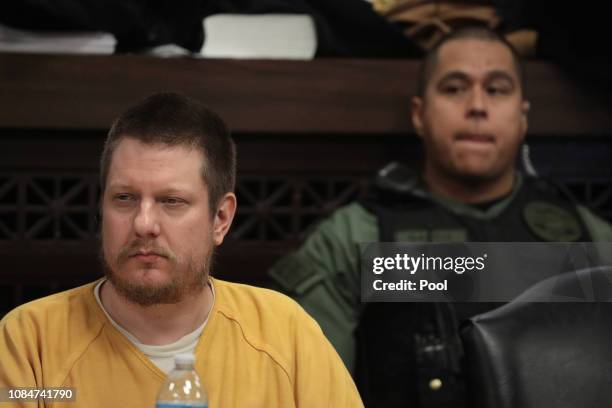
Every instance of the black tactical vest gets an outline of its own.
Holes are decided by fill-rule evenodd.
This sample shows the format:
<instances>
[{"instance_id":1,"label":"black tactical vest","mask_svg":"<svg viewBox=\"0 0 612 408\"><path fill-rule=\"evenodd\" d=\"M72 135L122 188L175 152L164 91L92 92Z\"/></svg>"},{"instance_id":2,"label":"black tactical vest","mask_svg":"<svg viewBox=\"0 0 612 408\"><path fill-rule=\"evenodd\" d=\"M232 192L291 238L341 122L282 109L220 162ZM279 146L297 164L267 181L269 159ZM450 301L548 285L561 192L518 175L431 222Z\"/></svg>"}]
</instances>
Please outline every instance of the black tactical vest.
<instances>
[{"instance_id":1,"label":"black tactical vest","mask_svg":"<svg viewBox=\"0 0 612 408\"><path fill-rule=\"evenodd\" d=\"M465 385L462 378L462 348L459 336L459 326L463 320L496 307L500 303L368 303L363 312L357 332L357 352L356 381L366 407L386 408L405 407L465 408ZM591 241L590 236L573 202L554 185L536 178L520 177L512 196L487 210L496 214L482 217L450 207L421 188L418 179L405 179L399 184L388 175L362 204L378 217L381 242L403 241L424 242L476 241L480 242Z\"/></svg>"}]
</instances>

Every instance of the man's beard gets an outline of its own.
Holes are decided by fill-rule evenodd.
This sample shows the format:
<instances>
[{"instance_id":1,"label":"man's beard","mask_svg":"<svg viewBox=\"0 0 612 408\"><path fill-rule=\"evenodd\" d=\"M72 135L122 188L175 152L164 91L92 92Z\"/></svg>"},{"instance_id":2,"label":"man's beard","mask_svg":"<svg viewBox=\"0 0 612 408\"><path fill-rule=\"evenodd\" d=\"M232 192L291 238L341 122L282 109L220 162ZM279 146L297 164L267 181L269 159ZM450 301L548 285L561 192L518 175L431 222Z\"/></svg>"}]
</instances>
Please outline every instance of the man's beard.
<instances>
[{"instance_id":1,"label":"man's beard","mask_svg":"<svg viewBox=\"0 0 612 408\"><path fill-rule=\"evenodd\" d=\"M100 256L106 278L110 281L119 294L129 301L145 307L160 304L176 304L190 294L201 292L207 284L215 248L211 245L203 260L199 262L192 258L181 261L169 250L157 245L153 240L137 239L121 250L114 261L115 268L119 269L135 255L141 248L165 258L162 262L170 263L168 270L171 276L170 282L165 284L149 285L137 282L124 274L118 273L109 263L104 253L103 245L100 245ZM153 265L142 264L143 269L154 269Z\"/></svg>"}]
</instances>

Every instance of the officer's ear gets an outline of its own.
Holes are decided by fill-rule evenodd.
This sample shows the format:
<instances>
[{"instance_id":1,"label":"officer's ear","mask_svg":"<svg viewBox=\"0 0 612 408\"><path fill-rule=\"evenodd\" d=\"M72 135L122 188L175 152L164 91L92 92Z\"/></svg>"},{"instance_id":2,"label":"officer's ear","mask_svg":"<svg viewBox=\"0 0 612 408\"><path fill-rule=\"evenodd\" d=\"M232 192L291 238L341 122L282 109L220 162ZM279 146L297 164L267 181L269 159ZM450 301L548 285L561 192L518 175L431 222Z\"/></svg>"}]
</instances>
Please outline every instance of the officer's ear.
<instances>
[{"instance_id":1,"label":"officer's ear","mask_svg":"<svg viewBox=\"0 0 612 408\"><path fill-rule=\"evenodd\" d=\"M424 106L424 102L422 98L418 96L413 96L411 99L411 121L417 135L422 138L423 134L423 122Z\"/></svg>"},{"instance_id":2,"label":"officer's ear","mask_svg":"<svg viewBox=\"0 0 612 408\"><path fill-rule=\"evenodd\" d=\"M530 102L527 100L523 100L521 104L522 117L521 118L521 128L523 136L526 135L528 128L528 113L530 109Z\"/></svg>"}]
</instances>

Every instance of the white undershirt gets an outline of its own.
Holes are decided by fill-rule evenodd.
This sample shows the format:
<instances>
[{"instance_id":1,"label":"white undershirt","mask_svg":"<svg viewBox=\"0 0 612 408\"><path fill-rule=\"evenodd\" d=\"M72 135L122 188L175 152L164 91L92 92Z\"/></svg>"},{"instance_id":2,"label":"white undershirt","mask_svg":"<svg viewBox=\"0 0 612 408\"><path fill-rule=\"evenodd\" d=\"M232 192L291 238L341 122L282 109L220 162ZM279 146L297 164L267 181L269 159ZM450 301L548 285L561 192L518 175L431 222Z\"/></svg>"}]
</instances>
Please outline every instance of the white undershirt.
<instances>
[{"instance_id":1,"label":"white undershirt","mask_svg":"<svg viewBox=\"0 0 612 408\"><path fill-rule=\"evenodd\" d=\"M167 374L174 368L174 355L181 353L194 353L200 336L208 321L209 315L201 326L192 332L184 336L175 342L167 345L147 345L138 341L138 339L121 326L108 314L103 305L99 295L101 286L107 280L103 280L94 287L94 294L97 301L103 311L113 326L127 338L161 370ZM215 300L215 292L213 284L209 281L213 297L213 301L211 307L211 311Z\"/></svg>"}]
</instances>

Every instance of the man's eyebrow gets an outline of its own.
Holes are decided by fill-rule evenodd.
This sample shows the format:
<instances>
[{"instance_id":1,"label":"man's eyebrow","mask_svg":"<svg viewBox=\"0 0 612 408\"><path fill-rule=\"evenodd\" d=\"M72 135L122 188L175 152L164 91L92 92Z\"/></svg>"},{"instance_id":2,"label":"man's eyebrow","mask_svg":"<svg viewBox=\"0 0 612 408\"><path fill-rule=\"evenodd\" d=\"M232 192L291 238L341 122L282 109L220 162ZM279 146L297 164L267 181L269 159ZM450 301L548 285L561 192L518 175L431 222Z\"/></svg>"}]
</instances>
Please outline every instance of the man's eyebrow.
<instances>
[{"instance_id":1,"label":"man's eyebrow","mask_svg":"<svg viewBox=\"0 0 612 408\"><path fill-rule=\"evenodd\" d=\"M107 186L108 189L127 190L133 189L132 188L132 186L128 185L130 184L122 183L112 183Z\"/></svg>"},{"instance_id":2,"label":"man's eyebrow","mask_svg":"<svg viewBox=\"0 0 612 408\"><path fill-rule=\"evenodd\" d=\"M190 190L186 189L177 187L167 187L169 188L161 189L159 193L163 195L179 195L188 194Z\"/></svg>"},{"instance_id":3,"label":"man's eyebrow","mask_svg":"<svg viewBox=\"0 0 612 408\"><path fill-rule=\"evenodd\" d=\"M447 73L439 79L436 83L438 85L450 80L455 80L470 81L470 77L465 73L464 72L455 70L456 71L451 71Z\"/></svg>"},{"instance_id":4,"label":"man's eyebrow","mask_svg":"<svg viewBox=\"0 0 612 408\"><path fill-rule=\"evenodd\" d=\"M517 82L513 76L506 71L502 70L494 70L486 74L486 80L490 81L493 80L505 80L509 82L513 85Z\"/></svg>"},{"instance_id":5,"label":"man's eyebrow","mask_svg":"<svg viewBox=\"0 0 612 408\"><path fill-rule=\"evenodd\" d=\"M164 194L173 194L184 193L188 191L185 187L177 186L169 186L164 188L159 189L159 193ZM135 187L127 183L114 183L108 185L108 189L109 188L120 190L133 190Z\"/></svg>"}]
</instances>

